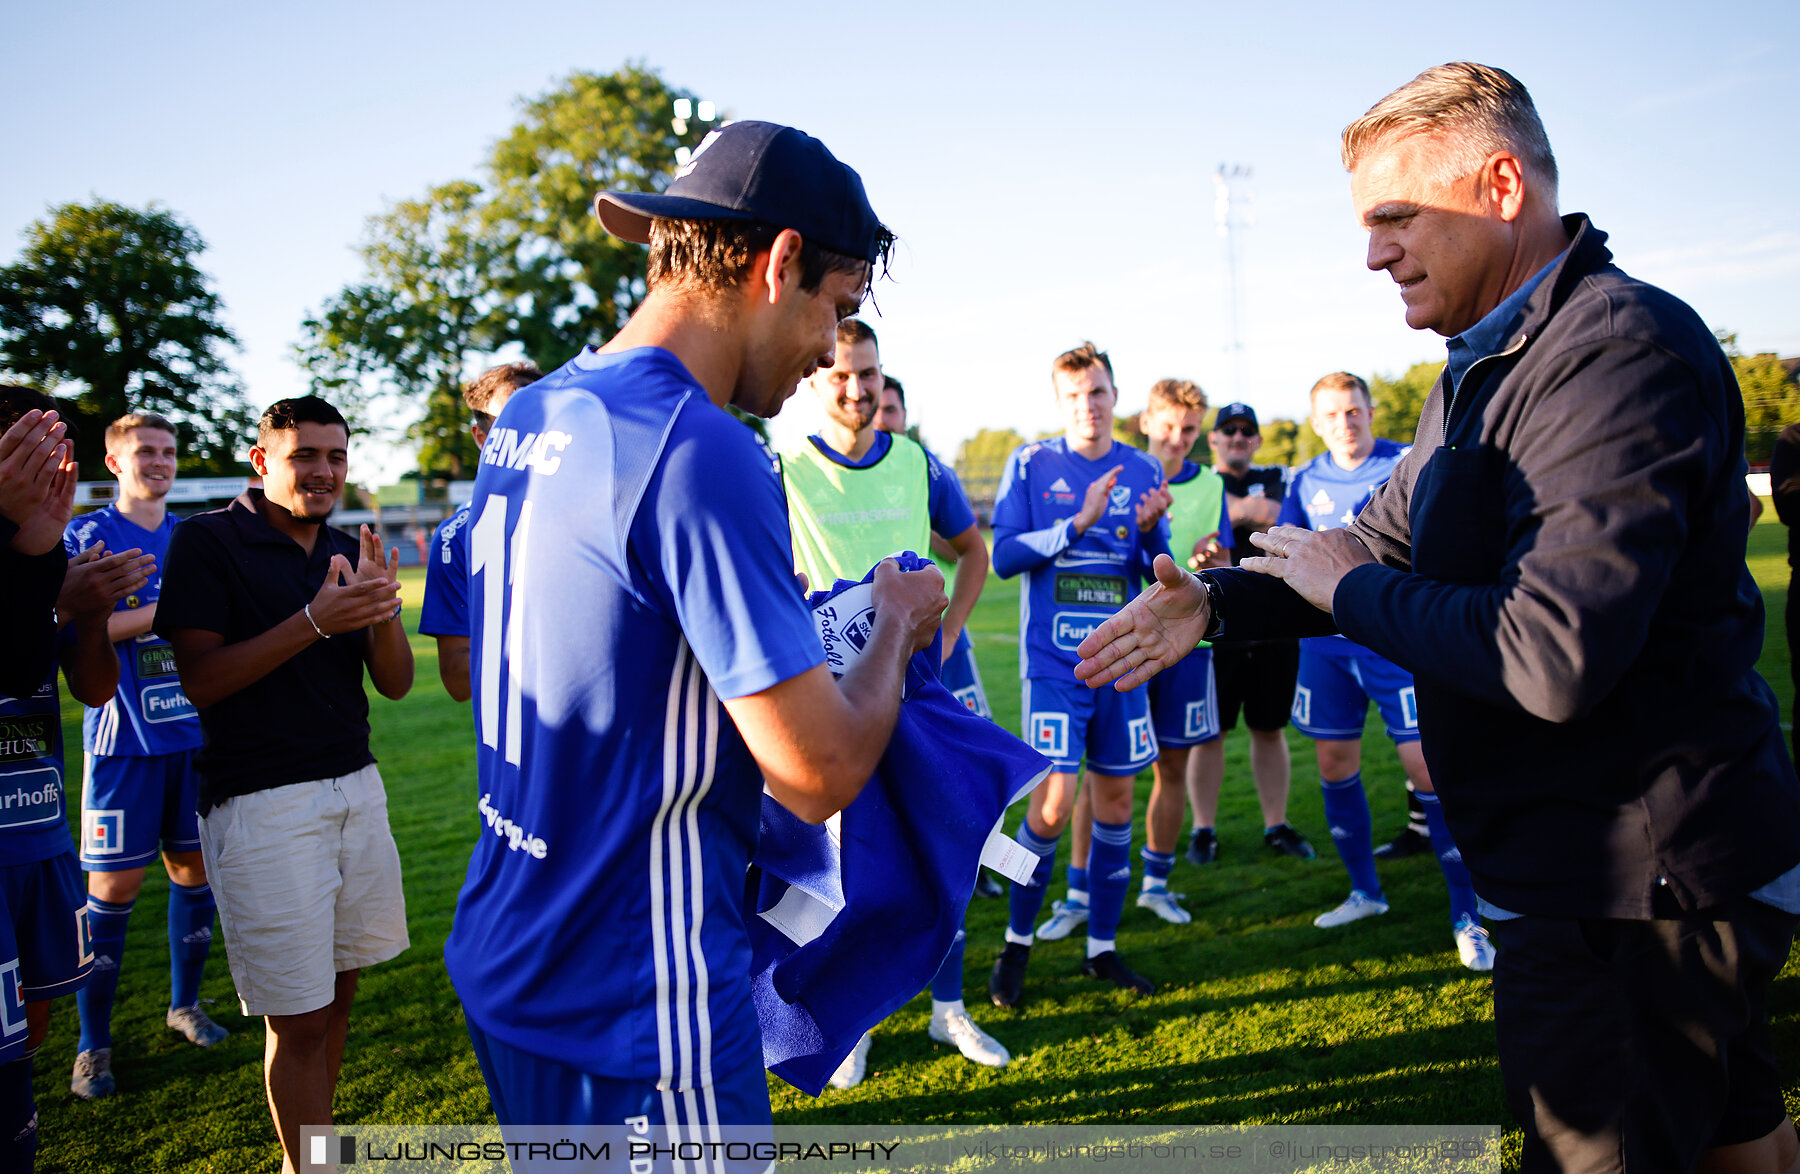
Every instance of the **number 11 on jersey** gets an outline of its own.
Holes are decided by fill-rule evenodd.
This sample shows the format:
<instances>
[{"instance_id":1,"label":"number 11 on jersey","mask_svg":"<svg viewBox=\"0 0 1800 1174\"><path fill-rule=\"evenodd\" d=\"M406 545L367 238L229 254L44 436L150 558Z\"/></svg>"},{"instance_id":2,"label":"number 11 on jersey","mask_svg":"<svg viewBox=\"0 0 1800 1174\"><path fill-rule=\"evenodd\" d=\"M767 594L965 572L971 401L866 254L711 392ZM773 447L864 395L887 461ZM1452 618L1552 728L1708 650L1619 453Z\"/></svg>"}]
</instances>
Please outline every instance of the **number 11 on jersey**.
<instances>
[{"instance_id":1,"label":"number 11 on jersey","mask_svg":"<svg viewBox=\"0 0 1800 1174\"><path fill-rule=\"evenodd\" d=\"M491 749L500 748L500 731L504 728L504 759L515 766L521 762L521 694L520 653L529 528L533 502L522 502L508 551L506 524L509 501L505 494L488 495L471 533L471 579L479 579L483 633L477 694L478 724L482 743ZM500 688L503 661L508 682L504 723L500 719ZM512 587L510 610L506 607L508 586Z\"/></svg>"}]
</instances>

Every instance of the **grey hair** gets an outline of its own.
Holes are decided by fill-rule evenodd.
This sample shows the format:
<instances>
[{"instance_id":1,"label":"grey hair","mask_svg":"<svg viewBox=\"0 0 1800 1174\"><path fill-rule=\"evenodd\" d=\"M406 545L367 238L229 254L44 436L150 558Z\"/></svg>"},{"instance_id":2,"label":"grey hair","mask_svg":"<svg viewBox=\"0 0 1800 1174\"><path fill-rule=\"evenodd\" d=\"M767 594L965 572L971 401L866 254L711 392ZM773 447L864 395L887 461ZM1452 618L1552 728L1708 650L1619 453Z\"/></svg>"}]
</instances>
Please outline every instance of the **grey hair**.
<instances>
[{"instance_id":1,"label":"grey hair","mask_svg":"<svg viewBox=\"0 0 1800 1174\"><path fill-rule=\"evenodd\" d=\"M1469 62L1453 62L1426 70L1376 103L1368 112L1345 128L1342 137L1342 159L1345 170L1354 171L1362 157L1375 146L1396 138L1425 133L1441 136L1440 180L1449 181L1474 173L1495 151L1509 150L1522 160L1528 172L1544 186L1551 208L1556 207L1557 167L1544 127L1526 87L1505 70Z\"/></svg>"}]
</instances>

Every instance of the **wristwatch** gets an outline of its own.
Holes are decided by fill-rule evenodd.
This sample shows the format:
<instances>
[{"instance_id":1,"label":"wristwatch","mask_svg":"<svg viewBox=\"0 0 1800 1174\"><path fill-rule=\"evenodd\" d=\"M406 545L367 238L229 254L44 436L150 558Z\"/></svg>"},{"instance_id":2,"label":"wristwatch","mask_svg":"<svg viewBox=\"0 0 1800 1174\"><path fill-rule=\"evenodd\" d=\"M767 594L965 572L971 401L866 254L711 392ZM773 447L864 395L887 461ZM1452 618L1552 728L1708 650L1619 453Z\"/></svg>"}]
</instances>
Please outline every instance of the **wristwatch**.
<instances>
[{"instance_id":1,"label":"wristwatch","mask_svg":"<svg viewBox=\"0 0 1800 1174\"><path fill-rule=\"evenodd\" d=\"M1209 616L1208 626L1201 638L1208 641L1216 640L1224 631L1224 622L1222 611L1222 592L1216 581L1203 573L1195 576L1207 596Z\"/></svg>"}]
</instances>

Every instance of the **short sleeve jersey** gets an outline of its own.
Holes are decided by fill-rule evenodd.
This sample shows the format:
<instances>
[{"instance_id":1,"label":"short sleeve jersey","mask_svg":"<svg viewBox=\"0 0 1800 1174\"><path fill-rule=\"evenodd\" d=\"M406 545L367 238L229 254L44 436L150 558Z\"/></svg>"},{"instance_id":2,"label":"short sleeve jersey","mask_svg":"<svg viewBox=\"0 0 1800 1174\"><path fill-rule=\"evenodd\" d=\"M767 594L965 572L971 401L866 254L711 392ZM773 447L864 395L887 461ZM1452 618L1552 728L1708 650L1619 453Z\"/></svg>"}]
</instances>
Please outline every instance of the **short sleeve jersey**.
<instances>
[{"instance_id":1,"label":"short sleeve jersey","mask_svg":"<svg viewBox=\"0 0 1800 1174\"><path fill-rule=\"evenodd\" d=\"M114 644L120 665L119 688L104 707L84 709L83 744L88 753L106 756L152 756L194 749L202 743L202 733L197 713L181 689L170 645L152 631ZM179 519L169 514L155 531L140 528L111 505L73 520L65 532L64 547L71 558L99 542L111 553L136 548L156 557L156 569L144 587L115 604L115 612L129 611L156 603L160 598L167 547Z\"/></svg>"},{"instance_id":2,"label":"short sleeve jersey","mask_svg":"<svg viewBox=\"0 0 1800 1174\"><path fill-rule=\"evenodd\" d=\"M418 626L421 635L467 637L469 633L468 597L469 583L469 539L468 535L469 503L464 502L437 527L427 553L426 582Z\"/></svg>"},{"instance_id":3,"label":"short sleeve jersey","mask_svg":"<svg viewBox=\"0 0 1800 1174\"><path fill-rule=\"evenodd\" d=\"M1278 503L1285 503L1289 473L1285 466L1275 465L1252 466L1241 476L1234 475L1221 464L1215 466L1228 494L1240 497L1255 497L1272 499ZM1232 561L1235 566L1244 558L1261 554L1260 550L1250 542L1249 536L1257 529L1253 525L1233 526L1234 544L1232 548Z\"/></svg>"},{"instance_id":4,"label":"short sleeve jersey","mask_svg":"<svg viewBox=\"0 0 1800 1174\"><path fill-rule=\"evenodd\" d=\"M1353 470L1342 469L1327 452L1296 468L1279 519L1280 524L1302 526L1318 532L1347 527L1368 502L1375 490L1389 479L1394 469L1412 446L1377 437L1370 456Z\"/></svg>"},{"instance_id":5,"label":"short sleeve jersey","mask_svg":"<svg viewBox=\"0 0 1800 1174\"><path fill-rule=\"evenodd\" d=\"M994 507L993 522L995 542L1018 537L1029 544L1046 541L1050 550L1066 540L1070 521L1080 510L1088 486L1116 466L1122 466L1101 519L1052 557L1027 571L1020 593L1020 638L1021 676L1069 679L1079 658L1075 650L1090 632L1132 598L1148 567L1147 552L1167 548L1167 523L1159 524L1156 543L1136 528L1137 501L1165 480L1160 463L1143 451L1117 442L1096 462L1069 450L1066 438L1058 437L1019 447L1008 458Z\"/></svg>"},{"instance_id":6,"label":"short sleeve jersey","mask_svg":"<svg viewBox=\"0 0 1800 1174\"><path fill-rule=\"evenodd\" d=\"M470 515L471 650L481 829L444 954L453 983L474 1023L513 1047L593 1074L689 1090L762 1060L742 906L747 865L758 834L762 775L719 700L755 694L823 663L823 651L792 570L785 500L771 458L744 425L718 408L672 353L645 347L615 354L589 350L510 398L484 443Z\"/></svg>"},{"instance_id":7,"label":"short sleeve jersey","mask_svg":"<svg viewBox=\"0 0 1800 1174\"><path fill-rule=\"evenodd\" d=\"M29 698L0 697L0 861L8 865L35 863L72 850L73 844L65 811L63 742L59 700L54 668L43 684Z\"/></svg>"}]
</instances>

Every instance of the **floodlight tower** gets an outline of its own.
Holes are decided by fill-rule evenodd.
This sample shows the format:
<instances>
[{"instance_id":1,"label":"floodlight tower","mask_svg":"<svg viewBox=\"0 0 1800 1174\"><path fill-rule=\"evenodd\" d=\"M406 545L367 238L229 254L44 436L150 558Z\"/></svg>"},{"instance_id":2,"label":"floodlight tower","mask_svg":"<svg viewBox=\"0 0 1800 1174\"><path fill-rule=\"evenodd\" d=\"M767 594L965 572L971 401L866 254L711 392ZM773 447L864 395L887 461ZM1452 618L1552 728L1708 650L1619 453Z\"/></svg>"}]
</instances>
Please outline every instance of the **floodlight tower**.
<instances>
[{"instance_id":1,"label":"floodlight tower","mask_svg":"<svg viewBox=\"0 0 1800 1174\"><path fill-rule=\"evenodd\" d=\"M1244 392L1242 335L1244 318L1244 297L1240 271L1244 231L1253 225L1252 193L1247 185L1253 172L1249 166L1221 163L1215 174L1215 215L1218 233L1223 241L1225 260L1227 318L1229 330L1226 349L1231 363L1234 399L1242 399Z\"/></svg>"},{"instance_id":2,"label":"floodlight tower","mask_svg":"<svg viewBox=\"0 0 1800 1174\"><path fill-rule=\"evenodd\" d=\"M696 124L703 129L716 122L720 126L726 125L729 120L720 118L715 103L709 100L697 101L685 97L673 99L673 109L672 128L677 135L687 135L691 124ZM677 165L682 166L690 160L692 152L687 146L678 146L675 153Z\"/></svg>"}]
</instances>

